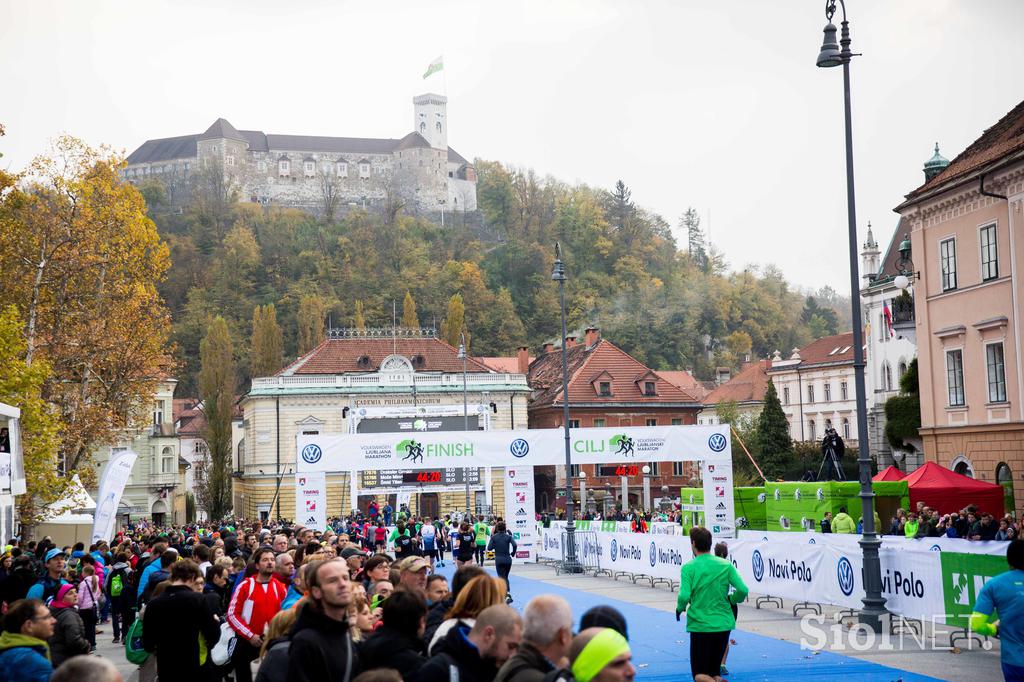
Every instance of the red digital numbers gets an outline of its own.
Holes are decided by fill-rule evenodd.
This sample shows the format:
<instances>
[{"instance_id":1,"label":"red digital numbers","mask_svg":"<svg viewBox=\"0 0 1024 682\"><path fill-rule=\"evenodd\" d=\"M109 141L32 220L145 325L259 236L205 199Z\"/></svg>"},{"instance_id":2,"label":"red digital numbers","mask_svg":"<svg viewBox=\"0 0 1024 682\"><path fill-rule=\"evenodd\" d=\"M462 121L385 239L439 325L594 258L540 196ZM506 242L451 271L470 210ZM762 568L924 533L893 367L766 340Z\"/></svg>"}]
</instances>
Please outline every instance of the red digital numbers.
<instances>
[{"instance_id":1,"label":"red digital numbers","mask_svg":"<svg viewBox=\"0 0 1024 682\"><path fill-rule=\"evenodd\" d=\"M441 471L422 471L417 473L417 482L426 483L436 483L441 481Z\"/></svg>"}]
</instances>

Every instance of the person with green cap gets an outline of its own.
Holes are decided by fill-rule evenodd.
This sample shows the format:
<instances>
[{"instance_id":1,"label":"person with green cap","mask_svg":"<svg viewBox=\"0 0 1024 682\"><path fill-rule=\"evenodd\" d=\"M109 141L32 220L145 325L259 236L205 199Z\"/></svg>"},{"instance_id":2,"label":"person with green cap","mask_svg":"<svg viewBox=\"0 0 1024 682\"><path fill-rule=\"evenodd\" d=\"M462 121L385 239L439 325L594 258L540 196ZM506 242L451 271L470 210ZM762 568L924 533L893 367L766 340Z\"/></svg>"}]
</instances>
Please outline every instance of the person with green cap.
<instances>
[{"instance_id":1,"label":"person with green cap","mask_svg":"<svg viewBox=\"0 0 1024 682\"><path fill-rule=\"evenodd\" d=\"M610 628L588 628L574 637L569 649L569 658L571 662L571 670L576 682L633 682L636 672L631 660L631 651L627 640L618 632Z\"/></svg>"},{"instance_id":2,"label":"person with green cap","mask_svg":"<svg viewBox=\"0 0 1024 682\"><path fill-rule=\"evenodd\" d=\"M690 532L691 546L694 558L682 566L680 586L677 599L676 614L677 622L683 612L687 612L686 630L690 635L690 657L691 673L695 682L716 682L721 679L720 670L730 633L736 622L732 607L746 599L748 588L731 562L711 554L713 534L704 527L693 527Z\"/></svg>"}]
</instances>

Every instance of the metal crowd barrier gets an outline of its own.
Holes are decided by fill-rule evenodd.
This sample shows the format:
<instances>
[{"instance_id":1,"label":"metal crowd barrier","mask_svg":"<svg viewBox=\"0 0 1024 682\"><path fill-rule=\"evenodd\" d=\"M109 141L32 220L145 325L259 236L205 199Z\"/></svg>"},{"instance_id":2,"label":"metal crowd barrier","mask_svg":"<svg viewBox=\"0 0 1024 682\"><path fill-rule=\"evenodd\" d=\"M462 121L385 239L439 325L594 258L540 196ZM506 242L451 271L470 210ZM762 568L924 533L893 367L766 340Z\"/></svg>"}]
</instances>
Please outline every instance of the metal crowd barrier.
<instances>
[{"instance_id":1,"label":"metal crowd barrier","mask_svg":"<svg viewBox=\"0 0 1024 682\"><path fill-rule=\"evenodd\" d=\"M561 534L561 560L556 567L556 572L570 572L597 575L609 572L601 570L600 561L601 549L596 531L584 531L574 530L575 555L578 566L574 569L566 567L568 556L568 533L564 531Z\"/></svg>"}]
</instances>

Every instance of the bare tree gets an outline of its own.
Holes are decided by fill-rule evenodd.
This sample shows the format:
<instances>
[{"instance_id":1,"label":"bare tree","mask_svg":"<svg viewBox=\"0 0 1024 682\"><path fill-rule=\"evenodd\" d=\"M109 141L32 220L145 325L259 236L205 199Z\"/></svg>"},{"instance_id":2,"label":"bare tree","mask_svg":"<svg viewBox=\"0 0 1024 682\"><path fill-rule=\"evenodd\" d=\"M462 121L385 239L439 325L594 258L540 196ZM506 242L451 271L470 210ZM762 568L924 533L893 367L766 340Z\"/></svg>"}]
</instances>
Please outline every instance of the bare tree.
<instances>
[{"instance_id":1,"label":"bare tree","mask_svg":"<svg viewBox=\"0 0 1024 682\"><path fill-rule=\"evenodd\" d=\"M324 168L318 175L319 181L321 205L320 205L323 222L329 223L333 220L340 198L341 188L338 176L330 172L328 168Z\"/></svg>"}]
</instances>

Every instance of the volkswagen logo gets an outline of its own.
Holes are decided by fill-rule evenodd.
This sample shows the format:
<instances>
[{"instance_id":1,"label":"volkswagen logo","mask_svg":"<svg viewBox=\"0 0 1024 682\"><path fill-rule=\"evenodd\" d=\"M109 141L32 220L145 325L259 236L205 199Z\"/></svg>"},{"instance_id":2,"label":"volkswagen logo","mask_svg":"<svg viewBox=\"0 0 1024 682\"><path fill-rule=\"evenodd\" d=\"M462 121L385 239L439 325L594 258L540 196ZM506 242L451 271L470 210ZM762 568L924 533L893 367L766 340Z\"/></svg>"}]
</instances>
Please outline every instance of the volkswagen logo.
<instances>
[{"instance_id":1,"label":"volkswagen logo","mask_svg":"<svg viewBox=\"0 0 1024 682\"><path fill-rule=\"evenodd\" d=\"M941 548L939 545L935 544L930 547L930 551L941 552Z\"/></svg>"},{"instance_id":2,"label":"volkswagen logo","mask_svg":"<svg viewBox=\"0 0 1024 682\"><path fill-rule=\"evenodd\" d=\"M837 576L839 587L843 594L847 596L851 595L854 589L854 585L855 579L853 567L849 560L845 557L841 557L838 563L837 570Z\"/></svg>"},{"instance_id":3,"label":"volkswagen logo","mask_svg":"<svg viewBox=\"0 0 1024 682\"><path fill-rule=\"evenodd\" d=\"M315 444L309 444L302 449L301 456L304 461L309 464L314 464L320 461L322 454L321 448Z\"/></svg>"},{"instance_id":4,"label":"volkswagen logo","mask_svg":"<svg viewBox=\"0 0 1024 682\"><path fill-rule=\"evenodd\" d=\"M519 438L512 441L509 448L512 455L517 458L525 457L529 451L529 443L524 439Z\"/></svg>"},{"instance_id":5,"label":"volkswagen logo","mask_svg":"<svg viewBox=\"0 0 1024 682\"><path fill-rule=\"evenodd\" d=\"M754 578L757 582L761 582L764 574L764 563L761 554L759 550L754 550L752 557L752 566Z\"/></svg>"},{"instance_id":6,"label":"volkswagen logo","mask_svg":"<svg viewBox=\"0 0 1024 682\"><path fill-rule=\"evenodd\" d=\"M649 559L651 567L655 567L657 562L657 555L656 544L652 541L649 548Z\"/></svg>"},{"instance_id":7,"label":"volkswagen logo","mask_svg":"<svg viewBox=\"0 0 1024 682\"><path fill-rule=\"evenodd\" d=\"M610 545L611 555L611 561L615 561L617 557L617 541L613 538Z\"/></svg>"},{"instance_id":8,"label":"volkswagen logo","mask_svg":"<svg viewBox=\"0 0 1024 682\"><path fill-rule=\"evenodd\" d=\"M810 538L809 540L809 544L816 544L816 540L814 538Z\"/></svg>"},{"instance_id":9,"label":"volkswagen logo","mask_svg":"<svg viewBox=\"0 0 1024 682\"><path fill-rule=\"evenodd\" d=\"M715 433L710 437L708 443L711 450L716 453L721 452L727 447L727 440L724 435Z\"/></svg>"}]
</instances>

